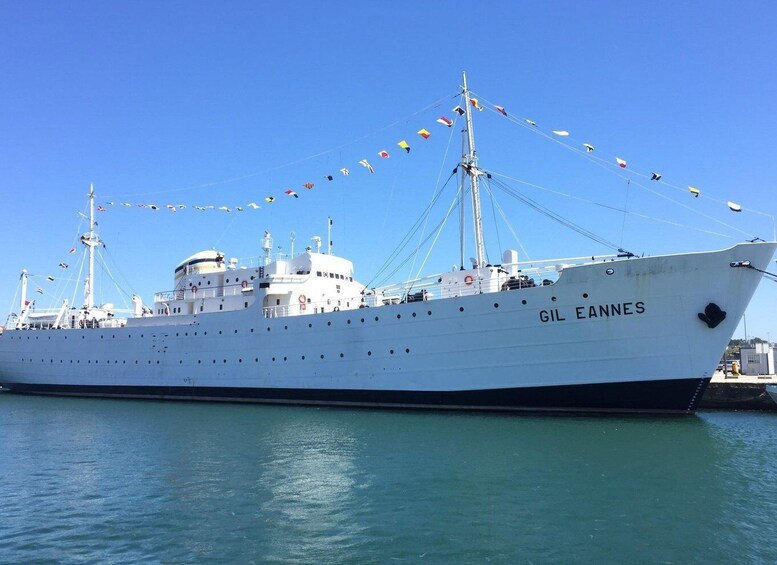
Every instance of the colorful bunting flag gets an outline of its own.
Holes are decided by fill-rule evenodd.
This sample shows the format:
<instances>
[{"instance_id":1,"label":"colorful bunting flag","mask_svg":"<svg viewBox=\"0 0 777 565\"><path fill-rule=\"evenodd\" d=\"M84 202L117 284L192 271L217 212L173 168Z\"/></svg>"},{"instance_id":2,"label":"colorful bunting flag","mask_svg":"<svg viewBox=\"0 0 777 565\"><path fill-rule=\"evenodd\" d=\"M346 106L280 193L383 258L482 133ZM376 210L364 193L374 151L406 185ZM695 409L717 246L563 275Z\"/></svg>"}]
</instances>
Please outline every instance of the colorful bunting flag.
<instances>
[{"instance_id":1,"label":"colorful bunting flag","mask_svg":"<svg viewBox=\"0 0 777 565\"><path fill-rule=\"evenodd\" d=\"M45 293L44 292L43 288L39 287L36 290L37 293L41 294Z\"/></svg>"},{"instance_id":2,"label":"colorful bunting flag","mask_svg":"<svg viewBox=\"0 0 777 565\"><path fill-rule=\"evenodd\" d=\"M54 277L50 275L48 277L47 275L47 280L51 281L52 282L54 281Z\"/></svg>"},{"instance_id":3,"label":"colorful bunting flag","mask_svg":"<svg viewBox=\"0 0 777 565\"><path fill-rule=\"evenodd\" d=\"M176 212L177 210L176 206L174 205L169 204L165 206L167 207L166 208L172 211L172 212Z\"/></svg>"},{"instance_id":4,"label":"colorful bunting flag","mask_svg":"<svg viewBox=\"0 0 777 565\"><path fill-rule=\"evenodd\" d=\"M484 110L483 109L483 108L479 103L478 99L474 98L470 98L470 102L473 107L480 111Z\"/></svg>"},{"instance_id":5,"label":"colorful bunting flag","mask_svg":"<svg viewBox=\"0 0 777 565\"><path fill-rule=\"evenodd\" d=\"M67 269L69 264L62 262L60 264L59 262L59 267L65 269Z\"/></svg>"},{"instance_id":6,"label":"colorful bunting flag","mask_svg":"<svg viewBox=\"0 0 777 565\"><path fill-rule=\"evenodd\" d=\"M290 189L286 189L288 190L284 191L286 195L293 196L294 198L298 198L298 194L294 191Z\"/></svg>"},{"instance_id":7,"label":"colorful bunting flag","mask_svg":"<svg viewBox=\"0 0 777 565\"><path fill-rule=\"evenodd\" d=\"M373 168L366 159L362 159L364 160L359 161L359 164L363 165L370 173L374 173L374 169Z\"/></svg>"},{"instance_id":8,"label":"colorful bunting flag","mask_svg":"<svg viewBox=\"0 0 777 565\"><path fill-rule=\"evenodd\" d=\"M261 207L254 202L250 202L252 203L247 204L247 206L253 209L257 209Z\"/></svg>"},{"instance_id":9,"label":"colorful bunting flag","mask_svg":"<svg viewBox=\"0 0 777 565\"><path fill-rule=\"evenodd\" d=\"M417 133L425 139L427 139L429 138L431 134L426 129L422 129L417 132Z\"/></svg>"},{"instance_id":10,"label":"colorful bunting flag","mask_svg":"<svg viewBox=\"0 0 777 565\"><path fill-rule=\"evenodd\" d=\"M150 205L145 206L149 208L151 209L155 211L159 209L157 205L152 204Z\"/></svg>"},{"instance_id":11,"label":"colorful bunting flag","mask_svg":"<svg viewBox=\"0 0 777 565\"><path fill-rule=\"evenodd\" d=\"M735 212L741 212L742 210L741 205L738 204L728 200L727 204L730 209Z\"/></svg>"},{"instance_id":12,"label":"colorful bunting flag","mask_svg":"<svg viewBox=\"0 0 777 565\"><path fill-rule=\"evenodd\" d=\"M242 212L243 210L243 208L241 207L236 207L236 211L238 212Z\"/></svg>"},{"instance_id":13,"label":"colorful bunting flag","mask_svg":"<svg viewBox=\"0 0 777 565\"><path fill-rule=\"evenodd\" d=\"M107 210L102 206L97 206L97 211L100 212L104 212Z\"/></svg>"},{"instance_id":14,"label":"colorful bunting flag","mask_svg":"<svg viewBox=\"0 0 777 565\"><path fill-rule=\"evenodd\" d=\"M267 203L271 203L275 201L275 198L271 196L269 196L265 198L265 200Z\"/></svg>"},{"instance_id":15,"label":"colorful bunting flag","mask_svg":"<svg viewBox=\"0 0 777 565\"><path fill-rule=\"evenodd\" d=\"M382 158L389 158L390 156L387 150L382 150L377 154Z\"/></svg>"},{"instance_id":16,"label":"colorful bunting flag","mask_svg":"<svg viewBox=\"0 0 777 565\"><path fill-rule=\"evenodd\" d=\"M329 181L333 181L333 177L334 178L332 175L325 175L327 176L323 177Z\"/></svg>"},{"instance_id":17,"label":"colorful bunting flag","mask_svg":"<svg viewBox=\"0 0 777 565\"><path fill-rule=\"evenodd\" d=\"M662 174L654 172L653 171L651 178L652 181L658 181L662 178Z\"/></svg>"},{"instance_id":18,"label":"colorful bunting flag","mask_svg":"<svg viewBox=\"0 0 777 565\"><path fill-rule=\"evenodd\" d=\"M569 136L569 132L565 130L553 130L553 133L559 136L564 137Z\"/></svg>"},{"instance_id":19,"label":"colorful bunting flag","mask_svg":"<svg viewBox=\"0 0 777 565\"><path fill-rule=\"evenodd\" d=\"M537 127L537 123L529 119L525 119L525 122L529 125L535 127Z\"/></svg>"},{"instance_id":20,"label":"colorful bunting flag","mask_svg":"<svg viewBox=\"0 0 777 565\"><path fill-rule=\"evenodd\" d=\"M586 150L586 152L590 153L594 151L594 147L592 145L585 143L584 142L583 146Z\"/></svg>"},{"instance_id":21,"label":"colorful bunting flag","mask_svg":"<svg viewBox=\"0 0 777 565\"><path fill-rule=\"evenodd\" d=\"M689 192L695 196L693 197L698 197L700 194L700 190L694 187L688 186Z\"/></svg>"},{"instance_id":22,"label":"colorful bunting flag","mask_svg":"<svg viewBox=\"0 0 777 565\"><path fill-rule=\"evenodd\" d=\"M132 207L132 204L127 202L123 202L125 203L122 203L122 206L128 207Z\"/></svg>"},{"instance_id":23,"label":"colorful bunting flag","mask_svg":"<svg viewBox=\"0 0 777 565\"><path fill-rule=\"evenodd\" d=\"M76 248L72 248L69 250L69 254L72 254L76 252Z\"/></svg>"},{"instance_id":24,"label":"colorful bunting flag","mask_svg":"<svg viewBox=\"0 0 777 565\"><path fill-rule=\"evenodd\" d=\"M309 190L311 190L314 186L314 184L309 182L303 185L303 187Z\"/></svg>"},{"instance_id":25,"label":"colorful bunting flag","mask_svg":"<svg viewBox=\"0 0 777 565\"><path fill-rule=\"evenodd\" d=\"M228 213L232 211L231 210L229 207L225 206L220 206L218 209L218 210L228 212Z\"/></svg>"},{"instance_id":26,"label":"colorful bunting flag","mask_svg":"<svg viewBox=\"0 0 777 565\"><path fill-rule=\"evenodd\" d=\"M410 147L408 143L404 140L401 141L397 144L408 153L410 152Z\"/></svg>"},{"instance_id":27,"label":"colorful bunting flag","mask_svg":"<svg viewBox=\"0 0 777 565\"><path fill-rule=\"evenodd\" d=\"M442 116L436 120L439 123L448 127L452 127L453 123L452 120L449 119L444 116Z\"/></svg>"},{"instance_id":28,"label":"colorful bunting flag","mask_svg":"<svg viewBox=\"0 0 777 565\"><path fill-rule=\"evenodd\" d=\"M616 161L619 167L625 169L627 165L626 161L618 157L616 157Z\"/></svg>"},{"instance_id":29,"label":"colorful bunting flag","mask_svg":"<svg viewBox=\"0 0 777 565\"><path fill-rule=\"evenodd\" d=\"M348 176L349 174L349 169L345 168L340 169L340 171L344 176Z\"/></svg>"},{"instance_id":30,"label":"colorful bunting flag","mask_svg":"<svg viewBox=\"0 0 777 565\"><path fill-rule=\"evenodd\" d=\"M504 116L508 116L507 112L506 112L505 108L498 105L495 106L495 107L497 111L504 115Z\"/></svg>"},{"instance_id":31,"label":"colorful bunting flag","mask_svg":"<svg viewBox=\"0 0 777 565\"><path fill-rule=\"evenodd\" d=\"M461 106L457 105L456 107L452 109L452 111L458 113L456 114L462 115L466 112L465 111Z\"/></svg>"}]
</instances>

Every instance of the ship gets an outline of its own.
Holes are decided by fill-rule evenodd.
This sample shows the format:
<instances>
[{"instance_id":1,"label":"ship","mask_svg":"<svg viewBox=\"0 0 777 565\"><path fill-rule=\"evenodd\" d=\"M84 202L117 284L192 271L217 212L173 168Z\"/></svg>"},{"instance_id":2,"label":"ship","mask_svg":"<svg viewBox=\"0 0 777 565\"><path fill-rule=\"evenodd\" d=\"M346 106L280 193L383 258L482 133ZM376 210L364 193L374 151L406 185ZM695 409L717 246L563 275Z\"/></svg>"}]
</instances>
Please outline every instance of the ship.
<instances>
[{"instance_id":1,"label":"ship","mask_svg":"<svg viewBox=\"0 0 777 565\"><path fill-rule=\"evenodd\" d=\"M132 311L122 313L110 304L94 304L94 253L102 244L94 221L94 188L89 193L89 229L81 238L89 268L82 306L38 310L27 296L27 272L22 272L19 311L11 315L0 337L0 384L4 391L23 394L408 409L678 414L694 413L724 351L775 252L776 241L744 242L722 250L639 257L629 252L521 263L515 250L505 250L500 263L488 263L483 238L479 183L489 172L479 167L472 125L473 100L463 74L464 148L457 169L463 179L460 197L471 196L475 256L450 271L376 288L360 283L352 262L321 247L321 238L297 255L273 257L271 233L262 240L263 252L252 265L240 265L218 249L197 252L174 266L172 290L156 293L151 307L134 295Z\"/></svg>"}]
</instances>

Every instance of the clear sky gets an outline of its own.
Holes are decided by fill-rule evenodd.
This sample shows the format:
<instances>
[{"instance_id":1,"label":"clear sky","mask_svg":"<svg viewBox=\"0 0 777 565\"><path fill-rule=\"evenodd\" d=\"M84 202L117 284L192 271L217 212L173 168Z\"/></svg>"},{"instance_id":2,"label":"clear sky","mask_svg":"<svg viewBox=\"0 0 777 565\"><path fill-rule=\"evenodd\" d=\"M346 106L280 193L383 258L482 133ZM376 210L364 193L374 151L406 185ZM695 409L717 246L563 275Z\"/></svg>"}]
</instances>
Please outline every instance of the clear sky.
<instances>
[{"instance_id":1,"label":"clear sky","mask_svg":"<svg viewBox=\"0 0 777 565\"><path fill-rule=\"evenodd\" d=\"M191 254L214 247L240 259L259 255L262 234L270 229L277 246L288 252L293 230L297 252L315 235L326 236L326 216L334 218L334 251L354 261L357 279L368 283L455 167L461 144L457 129L434 123L441 114L451 118L463 69L487 109L475 115L481 166L516 179L509 185L576 223L633 252L651 254L724 248L755 236L771 240L777 213L775 139L777 128L777 5L770 2L677 1L633 2L239 2L49 2L0 0L0 189L4 214L2 242L6 251L0 269L0 310L10 308L22 267L39 276L29 286L45 288L38 304L59 295L61 279L78 276L74 247L90 181L106 211L98 217L114 277L150 304L154 292L173 288L173 267ZM489 257L496 263L502 248L513 247L532 259L601 254L609 250L535 214L500 191L493 194L520 239L520 247L485 193L484 210ZM748 334L777 340L777 284L764 279L747 314ZM542 131L568 130L569 138L551 137L579 150L584 142L595 146L601 165L493 112L493 104L503 105L511 116L533 119ZM454 217L426 264L426 274L449 269L459 257ZM424 231L428 235L454 197L449 184ZM98 301L122 302L108 280L98 286ZM397 280L416 273L425 252L396 272ZM194 210L195 205L229 206L233 212ZM640 174L661 172L663 183L651 183ZM613 164L615 155L629 162L622 174ZM406 155L395 143L406 138L413 149ZM737 215L726 207L729 199L745 209ZM188 206L175 214L164 208L167 204ZM426 141L415 133L422 127L433 133ZM703 195L694 199L686 187L698 187ZM159 211L137 208L137 203L158 205ZM282 194L288 188L301 194L298 200ZM357 163L368 158L374 175ZM236 210L253 201L262 208Z\"/></svg>"}]
</instances>

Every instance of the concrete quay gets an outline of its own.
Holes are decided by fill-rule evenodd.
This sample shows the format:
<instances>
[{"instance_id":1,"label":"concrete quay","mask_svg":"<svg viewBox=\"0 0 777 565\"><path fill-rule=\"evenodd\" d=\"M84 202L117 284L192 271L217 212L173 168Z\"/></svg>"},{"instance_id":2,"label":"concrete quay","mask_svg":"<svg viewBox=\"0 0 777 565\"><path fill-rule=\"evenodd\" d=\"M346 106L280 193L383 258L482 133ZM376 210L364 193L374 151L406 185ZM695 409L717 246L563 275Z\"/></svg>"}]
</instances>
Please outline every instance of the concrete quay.
<instances>
[{"instance_id":1,"label":"concrete quay","mask_svg":"<svg viewBox=\"0 0 777 565\"><path fill-rule=\"evenodd\" d=\"M766 385L777 385L777 375L736 375L728 374L718 371L713 377L703 396L699 406L699 410L711 409L722 410L752 410L777 411L777 404L768 394L765 389Z\"/></svg>"}]
</instances>

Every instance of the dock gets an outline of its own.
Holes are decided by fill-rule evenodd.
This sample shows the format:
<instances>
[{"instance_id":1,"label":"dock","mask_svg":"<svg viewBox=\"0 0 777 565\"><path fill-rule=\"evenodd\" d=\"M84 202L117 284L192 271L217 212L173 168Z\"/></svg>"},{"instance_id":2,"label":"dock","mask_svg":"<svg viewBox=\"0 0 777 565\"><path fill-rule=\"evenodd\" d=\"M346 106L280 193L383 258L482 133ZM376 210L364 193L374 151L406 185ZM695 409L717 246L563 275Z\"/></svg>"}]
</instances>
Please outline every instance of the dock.
<instances>
[{"instance_id":1,"label":"dock","mask_svg":"<svg viewBox=\"0 0 777 565\"><path fill-rule=\"evenodd\" d=\"M713 377L703 396L699 406L700 410L710 409L721 410L748 410L777 411L777 404L768 394L765 389L766 385L777 385L777 375L734 375L717 371Z\"/></svg>"}]
</instances>

